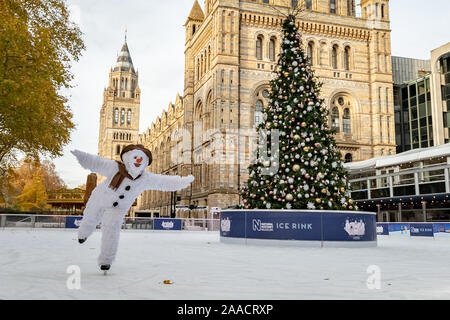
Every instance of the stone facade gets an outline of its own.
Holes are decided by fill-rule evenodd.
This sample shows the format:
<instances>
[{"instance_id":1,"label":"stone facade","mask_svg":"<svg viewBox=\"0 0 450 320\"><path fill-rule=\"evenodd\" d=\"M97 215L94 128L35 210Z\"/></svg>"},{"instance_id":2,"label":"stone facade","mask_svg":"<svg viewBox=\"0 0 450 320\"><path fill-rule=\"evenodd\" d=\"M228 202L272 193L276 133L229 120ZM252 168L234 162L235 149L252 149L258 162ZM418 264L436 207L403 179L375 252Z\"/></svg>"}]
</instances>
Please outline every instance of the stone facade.
<instances>
[{"instance_id":1,"label":"stone facade","mask_svg":"<svg viewBox=\"0 0 450 320\"><path fill-rule=\"evenodd\" d=\"M116 65L110 70L108 87L104 89L103 100L103 104L100 113L100 117L98 153L102 157L115 160L120 160L120 153L123 148L129 144L136 143L139 138L140 92L138 81L139 73L135 71L127 43L125 42L118 57Z\"/></svg>"},{"instance_id":2,"label":"stone facade","mask_svg":"<svg viewBox=\"0 0 450 320\"><path fill-rule=\"evenodd\" d=\"M249 163L254 153L248 138L241 132L253 129L267 103L267 91L275 69L282 39L281 28L283 16L291 10L284 0L205 0L205 13L196 1L186 22L185 67L185 85L183 97L177 96L176 100L139 138L139 142L147 146L154 154L155 161L150 168L152 172L167 174L194 175L196 179L192 187L177 194L182 199L176 204L227 208L240 203L239 189L247 180ZM298 26L302 34L305 48L310 56L317 76L324 83L321 94L332 112L329 123L339 131L336 138L340 150L347 161L356 161L396 153L390 37L389 0L361 0L362 17L356 17L354 0L312 0L301 3L305 10L299 15ZM145 210L159 210L163 216L169 214L170 194L158 192L145 192L138 201L138 208ZM212 132L220 136L224 144L219 150L212 147L217 140ZM232 161L207 161L219 155ZM183 141L188 146L180 147L181 140L179 131L185 129Z\"/></svg>"}]
</instances>

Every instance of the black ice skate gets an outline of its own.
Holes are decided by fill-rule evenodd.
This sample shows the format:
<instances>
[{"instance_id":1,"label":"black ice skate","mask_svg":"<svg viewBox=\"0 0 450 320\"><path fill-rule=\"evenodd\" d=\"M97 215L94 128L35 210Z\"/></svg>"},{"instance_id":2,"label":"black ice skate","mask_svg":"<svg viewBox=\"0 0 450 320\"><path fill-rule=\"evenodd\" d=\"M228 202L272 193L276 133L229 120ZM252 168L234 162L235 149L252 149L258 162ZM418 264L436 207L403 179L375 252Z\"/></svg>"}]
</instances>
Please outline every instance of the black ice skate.
<instances>
[{"instance_id":1,"label":"black ice skate","mask_svg":"<svg viewBox=\"0 0 450 320\"><path fill-rule=\"evenodd\" d=\"M78 241L81 245L82 244L88 239L85 238L83 239L78 239Z\"/></svg>"},{"instance_id":2,"label":"black ice skate","mask_svg":"<svg viewBox=\"0 0 450 320\"><path fill-rule=\"evenodd\" d=\"M100 268L103 272L104 270L104 275L107 275L107 271L109 271L111 266L109 265L101 265Z\"/></svg>"}]
</instances>

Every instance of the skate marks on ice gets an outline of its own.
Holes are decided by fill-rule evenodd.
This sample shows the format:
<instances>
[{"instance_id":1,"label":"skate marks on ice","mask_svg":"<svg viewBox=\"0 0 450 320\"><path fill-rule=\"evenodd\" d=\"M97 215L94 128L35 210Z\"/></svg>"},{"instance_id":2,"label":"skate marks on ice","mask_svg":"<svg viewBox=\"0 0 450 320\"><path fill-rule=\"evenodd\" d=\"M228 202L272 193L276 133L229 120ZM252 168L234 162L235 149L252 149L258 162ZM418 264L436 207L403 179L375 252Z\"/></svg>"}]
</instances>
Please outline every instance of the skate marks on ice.
<instances>
[{"instance_id":1,"label":"skate marks on ice","mask_svg":"<svg viewBox=\"0 0 450 320\"><path fill-rule=\"evenodd\" d=\"M0 232L0 299L355 299L450 299L450 279L444 276L450 263L450 239L437 239L433 242L424 240L413 241L400 237L380 238L379 248L361 249L258 247L221 244L217 233L187 232L163 233L156 232L126 231L121 234L121 243L116 261L105 278L97 263L101 233L97 232L81 247L75 239L77 235L73 231L37 229L31 232L5 229ZM80 266L80 290L68 290L66 285L69 275L65 271L72 265ZM379 267L380 278L379 289L370 290L367 285L371 273L366 272L371 265ZM171 280L171 285L164 284L164 280Z\"/></svg>"}]
</instances>

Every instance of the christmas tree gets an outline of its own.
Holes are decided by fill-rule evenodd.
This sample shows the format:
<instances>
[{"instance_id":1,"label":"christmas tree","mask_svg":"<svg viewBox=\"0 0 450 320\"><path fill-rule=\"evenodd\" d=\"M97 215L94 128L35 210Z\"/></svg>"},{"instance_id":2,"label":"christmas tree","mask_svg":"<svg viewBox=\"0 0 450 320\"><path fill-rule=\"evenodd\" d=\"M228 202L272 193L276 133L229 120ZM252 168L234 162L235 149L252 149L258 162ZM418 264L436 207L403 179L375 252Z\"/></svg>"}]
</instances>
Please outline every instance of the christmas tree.
<instances>
[{"instance_id":1,"label":"christmas tree","mask_svg":"<svg viewBox=\"0 0 450 320\"><path fill-rule=\"evenodd\" d=\"M295 16L289 15L283 23L283 32L284 36L275 79L270 82L271 87L268 106L263 113L263 122L257 126L258 135L266 139L264 144L259 146L256 164L249 166L249 180L242 193L244 207L248 209L283 209L354 210L353 201L348 197L349 184L346 171L343 166L342 157L337 150L334 136L335 132L329 128L327 107L319 96L322 84L318 82L310 65L310 61L302 47L301 35L295 24ZM280 146L264 157L262 150L270 149L272 138L277 133ZM277 170L267 170L275 166Z\"/></svg>"}]
</instances>

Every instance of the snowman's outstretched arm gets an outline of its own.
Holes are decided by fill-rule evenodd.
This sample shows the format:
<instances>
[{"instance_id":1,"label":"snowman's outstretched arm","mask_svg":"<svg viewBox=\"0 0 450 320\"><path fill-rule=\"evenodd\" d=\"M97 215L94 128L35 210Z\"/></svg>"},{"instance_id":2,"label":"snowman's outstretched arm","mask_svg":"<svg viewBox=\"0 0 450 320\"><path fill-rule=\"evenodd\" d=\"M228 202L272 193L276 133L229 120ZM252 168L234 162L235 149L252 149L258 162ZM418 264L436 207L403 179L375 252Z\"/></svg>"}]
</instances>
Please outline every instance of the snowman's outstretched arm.
<instances>
[{"instance_id":1,"label":"snowman's outstretched arm","mask_svg":"<svg viewBox=\"0 0 450 320\"><path fill-rule=\"evenodd\" d=\"M194 177L192 175L184 177L176 176L161 175L150 173L146 173L145 178L145 184L144 186L145 190L151 190L164 191L171 192L181 190L186 188L194 181Z\"/></svg>"},{"instance_id":2,"label":"snowman's outstretched arm","mask_svg":"<svg viewBox=\"0 0 450 320\"><path fill-rule=\"evenodd\" d=\"M113 174L118 171L118 166L117 162L94 155L83 152L78 150L70 151L77 159L80 164L83 168L102 175L107 177Z\"/></svg>"}]
</instances>

